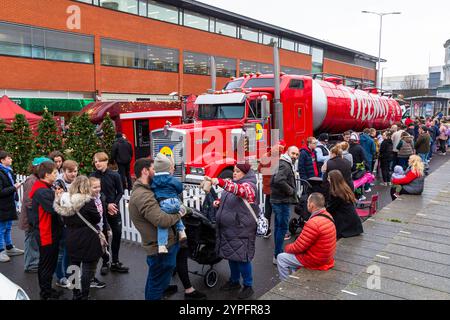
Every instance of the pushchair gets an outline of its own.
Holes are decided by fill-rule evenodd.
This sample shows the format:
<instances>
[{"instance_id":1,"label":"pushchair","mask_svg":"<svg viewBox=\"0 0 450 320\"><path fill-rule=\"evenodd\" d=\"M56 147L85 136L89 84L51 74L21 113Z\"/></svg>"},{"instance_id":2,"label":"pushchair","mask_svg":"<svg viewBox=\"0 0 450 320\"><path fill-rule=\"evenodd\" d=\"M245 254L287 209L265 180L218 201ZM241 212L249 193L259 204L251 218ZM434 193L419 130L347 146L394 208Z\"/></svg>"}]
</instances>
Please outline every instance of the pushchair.
<instances>
[{"instance_id":1,"label":"pushchair","mask_svg":"<svg viewBox=\"0 0 450 320\"><path fill-rule=\"evenodd\" d=\"M183 217L183 221L187 237L187 242L189 254L189 258L194 261L203 266L202 273L196 272L192 272L190 273L204 277L204 282L207 287L212 288L217 284L219 277L217 272L213 267L222 260L216 253L216 237L215 220L210 214L206 215L200 211L194 209L190 209L190 213ZM210 267L204 274L203 271L206 266Z\"/></svg>"},{"instance_id":2,"label":"pushchair","mask_svg":"<svg viewBox=\"0 0 450 320\"><path fill-rule=\"evenodd\" d=\"M289 223L289 231L293 237L297 234L298 229L302 229L304 225L311 215L308 211L307 206L307 201L309 196L313 193L318 192L324 194L326 197L326 192L323 186L323 179L316 177L314 177L307 180L300 179L300 183L302 184L303 188L301 196L298 196L298 200L299 200L294 209L295 214L298 215L298 218L292 218Z\"/></svg>"}]
</instances>

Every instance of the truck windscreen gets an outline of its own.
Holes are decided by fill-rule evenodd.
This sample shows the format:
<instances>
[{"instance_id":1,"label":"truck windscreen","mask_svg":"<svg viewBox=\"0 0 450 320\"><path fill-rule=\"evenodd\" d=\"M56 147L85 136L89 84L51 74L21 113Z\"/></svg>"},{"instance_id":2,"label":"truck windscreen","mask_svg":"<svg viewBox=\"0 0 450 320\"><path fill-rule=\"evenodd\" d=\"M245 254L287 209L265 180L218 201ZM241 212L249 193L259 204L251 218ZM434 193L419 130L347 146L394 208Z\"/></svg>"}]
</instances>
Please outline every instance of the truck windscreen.
<instances>
[{"instance_id":1,"label":"truck windscreen","mask_svg":"<svg viewBox=\"0 0 450 320\"><path fill-rule=\"evenodd\" d=\"M200 105L198 109L198 120L206 120L227 119L241 119L244 117L245 109L245 104L228 104L224 105Z\"/></svg>"},{"instance_id":2,"label":"truck windscreen","mask_svg":"<svg viewBox=\"0 0 450 320\"><path fill-rule=\"evenodd\" d=\"M242 79L240 80L239 80L228 82L224 88L224 90L231 90L235 89L240 88L244 80Z\"/></svg>"}]
</instances>

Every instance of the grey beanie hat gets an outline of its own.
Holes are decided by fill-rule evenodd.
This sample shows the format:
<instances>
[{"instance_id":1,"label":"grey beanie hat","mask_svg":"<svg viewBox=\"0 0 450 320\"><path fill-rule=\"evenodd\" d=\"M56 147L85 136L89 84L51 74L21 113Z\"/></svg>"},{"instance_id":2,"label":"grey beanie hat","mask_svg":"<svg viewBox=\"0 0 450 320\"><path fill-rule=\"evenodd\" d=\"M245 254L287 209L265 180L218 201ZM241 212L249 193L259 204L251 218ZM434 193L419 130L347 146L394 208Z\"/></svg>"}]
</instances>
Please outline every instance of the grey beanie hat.
<instances>
[{"instance_id":1,"label":"grey beanie hat","mask_svg":"<svg viewBox=\"0 0 450 320\"><path fill-rule=\"evenodd\" d=\"M154 168L156 173L167 172L169 172L170 169L172 164L172 159L169 157L161 153L158 153L155 159L154 164Z\"/></svg>"}]
</instances>

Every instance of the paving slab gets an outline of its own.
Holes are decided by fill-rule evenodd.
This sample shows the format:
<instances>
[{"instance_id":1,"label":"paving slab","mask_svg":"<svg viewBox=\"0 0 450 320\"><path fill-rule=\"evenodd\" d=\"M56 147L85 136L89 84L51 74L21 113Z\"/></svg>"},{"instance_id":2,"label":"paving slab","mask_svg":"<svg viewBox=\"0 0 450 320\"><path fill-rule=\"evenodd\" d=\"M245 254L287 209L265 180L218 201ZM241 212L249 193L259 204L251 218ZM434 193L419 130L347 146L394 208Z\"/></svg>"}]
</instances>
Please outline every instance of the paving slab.
<instances>
[{"instance_id":1,"label":"paving slab","mask_svg":"<svg viewBox=\"0 0 450 320\"><path fill-rule=\"evenodd\" d=\"M270 291L273 293L297 300L299 299L306 300L331 300L334 296L329 294L312 289L309 288L307 289L301 286L290 283L284 281L272 290Z\"/></svg>"},{"instance_id":2,"label":"paving slab","mask_svg":"<svg viewBox=\"0 0 450 320\"><path fill-rule=\"evenodd\" d=\"M443 254L429 251L420 249L414 248L393 244L389 244L385 249L382 254L388 256L395 255L399 255L406 256L419 259L421 260L434 262L439 263L446 265L450 265L450 255Z\"/></svg>"},{"instance_id":3,"label":"paving slab","mask_svg":"<svg viewBox=\"0 0 450 320\"><path fill-rule=\"evenodd\" d=\"M450 245L446 244L440 244L432 242L425 240L414 239L403 236L398 236L394 238L392 243L404 246L421 249L429 251L441 253L450 255Z\"/></svg>"},{"instance_id":4,"label":"paving slab","mask_svg":"<svg viewBox=\"0 0 450 320\"><path fill-rule=\"evenodd\" d=\"M373 290L357 286L351 287L351 291L347 290L349 292L342 292L336 296L336 299L341 300L405 300L404 298L398 297L377 291L378 290Z\"/></svg>"}]
</instances>

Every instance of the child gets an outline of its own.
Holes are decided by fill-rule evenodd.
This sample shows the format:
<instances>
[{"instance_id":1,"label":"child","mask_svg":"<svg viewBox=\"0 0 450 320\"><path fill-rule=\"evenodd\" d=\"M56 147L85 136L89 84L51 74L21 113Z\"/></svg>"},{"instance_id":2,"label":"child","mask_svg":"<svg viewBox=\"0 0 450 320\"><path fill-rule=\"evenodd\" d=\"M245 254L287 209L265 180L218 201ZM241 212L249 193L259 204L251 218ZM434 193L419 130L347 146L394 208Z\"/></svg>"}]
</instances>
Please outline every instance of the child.
<instances>
[{"instance_id":1,"label":"child","mask_svg":"<svg viewBox=\"0 0 450 320\"><path fill-rule=\"evenodd\" d=\"M392 175L392 179L401 179L405 177L405 174L403 169L402 166L397 165L397 166L394 167L394 171ZM395 185L396 192L395 194L398 198L398 195L400 192L402 188L402 186L400 185Z\"/></svg>"},{"instance_id":2,"label":"child","mask_svg":"<svg viewBox=\"0 0 450 320\"><path fill-rule=\"evenodd\" d=\"M178 197L178 196L183 190L183 184L174 177L173 178L174 166L173 159L159 152L154 162L155 175L151 183L151 187L160 206L163 211L169 214L177 213L181 210L185 209L182 205ZM167 247L168 239L168 229L158 227L158 253L168 253ZM180 242L185 242L187 237L186 238L185 228L181 220L175 225L179 238Z\"/></svg>"}]
</instances>

